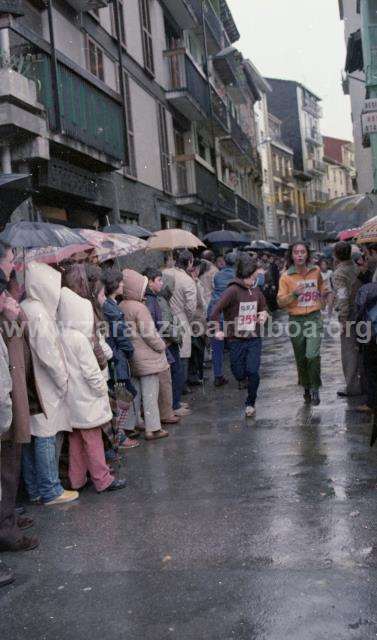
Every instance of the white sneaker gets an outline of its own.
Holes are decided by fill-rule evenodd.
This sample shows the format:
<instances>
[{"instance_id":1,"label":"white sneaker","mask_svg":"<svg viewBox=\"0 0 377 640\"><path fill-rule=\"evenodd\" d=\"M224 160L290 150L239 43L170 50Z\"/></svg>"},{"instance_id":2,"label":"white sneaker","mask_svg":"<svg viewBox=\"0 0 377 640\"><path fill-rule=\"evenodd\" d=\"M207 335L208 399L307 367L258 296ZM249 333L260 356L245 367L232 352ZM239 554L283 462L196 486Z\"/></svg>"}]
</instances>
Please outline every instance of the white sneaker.
<instances>
[{"instance_id":1,"label":"white sneaker","mask_svg":"<svg viewBox=\"0 0 377 640\"><path fill-rule=\"evenodd\" d=\"M246 406L245 411L245 415L247 418L252 417L255 415L256 411L255 407L251 406Z\"/></svg>"},{"instance_id":2,"label":"white sneaker","mask_svg":"<svg viewBox=\"0 0 377 640\"><path fill-rule=\"evenodd\" d=\"M72 502L78 499L80 494L76 491L72 491L64 490L62 494L53 500L46 503L45 502L45 506L64 504Z\"/></svg>"}]
</instances>

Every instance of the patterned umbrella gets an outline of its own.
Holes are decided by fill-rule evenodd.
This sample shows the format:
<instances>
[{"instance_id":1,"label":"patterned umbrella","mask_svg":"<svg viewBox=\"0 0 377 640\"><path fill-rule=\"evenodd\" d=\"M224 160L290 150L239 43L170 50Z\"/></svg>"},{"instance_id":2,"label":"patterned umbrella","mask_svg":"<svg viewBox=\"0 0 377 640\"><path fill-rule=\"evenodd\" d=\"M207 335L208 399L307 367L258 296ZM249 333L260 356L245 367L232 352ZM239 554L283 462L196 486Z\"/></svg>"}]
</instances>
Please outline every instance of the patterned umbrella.
<instances>
[{"instance_id":1,"label":"patterned umbrella","mask_svg":"<svg viewBox=\"0 0 377 640\"><path fill-rule=\"evenodd\" d=\"M45 247L33 249L18 250L15 257L15 267L16 271L20 271L24 269L25 265L33 261L48 264L58 264L72 257L73 255L83 253L81 252L92 250L92 246L88 244L77 244L73 245L70 245L66 247Z\"/></svg>"},{"instance_id":2,"label":"patterned umbrella","mask_svg":"<svg viewBox=\"0 0 377 640\"><path fill-rule=\"evenodd\" d=\"M360 229L357 240L358 245L372 243L377 243L377 215L364 223Z\"/></svg>"},{"instance_id":3,"label":"patterned umbrella","mask_svg":"<svg viewBox=\"0 0 377 640\"><path fill-rule=\"evenodd\" d=\"M354 229L349 229L342 231L338 234L337 239L341 241L346 241L355 238L357 238L360 231L359 227Z\"/></svg>"},{"instance_id":4,"label":"patterned umbrella","mask_svg":"<svg viewBox=\"0 0 377 640\"><path fill-rule=\"evenodd\" d=\"M79 232L84 237L88 244L92 246L95 250L95 256L96 254L100 262L105 262L119 257L123 257L146 248L147 244L145 240L134 236L129 236L121 234L110 234L92 230L80 229Z\"/></svg>"}]
</instances>

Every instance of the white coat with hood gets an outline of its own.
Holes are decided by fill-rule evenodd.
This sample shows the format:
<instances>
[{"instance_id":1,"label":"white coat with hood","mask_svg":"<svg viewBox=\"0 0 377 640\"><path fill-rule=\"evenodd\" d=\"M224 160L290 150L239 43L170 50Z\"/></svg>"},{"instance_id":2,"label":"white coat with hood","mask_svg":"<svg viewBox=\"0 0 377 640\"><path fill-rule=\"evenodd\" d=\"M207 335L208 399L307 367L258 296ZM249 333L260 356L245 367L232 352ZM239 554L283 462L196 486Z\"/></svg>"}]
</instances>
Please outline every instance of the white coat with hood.
<instances>
[{"instance_id":1,"label":"white coat with hood","mask_svg":"<svg viewBox=\"0 0 377 640\"><path fill-rule=\"evenodd\" d=\"M61 274L48 265L33 262L26 266L25 280L26 299L20 304L27 317L29 328L29 341L33 362L35 375L46 415L40 414L31 416L30 421L31 434L40 437L53 437L58 431L70 430L66 402L66 397L68 386L68 373L66 361L56 321L56 314L60 298L61 288Z\"/></svg>"},{"instance_id":2,"label":"white coat with hood","mask_svg":"<svg viewBox=\"0 0 377 640\"><path fill-rule=\"evenodd\" d=\"M58 317L63 346L68 364L68 395L67 395L71 427L77 429L88 429L102 426L112 419L112 412L110 407L107 384L99 367L93 349L92 340L94 317L92 304L69 289L63 287L58 310Z\"/></svg>"}]
</instances>

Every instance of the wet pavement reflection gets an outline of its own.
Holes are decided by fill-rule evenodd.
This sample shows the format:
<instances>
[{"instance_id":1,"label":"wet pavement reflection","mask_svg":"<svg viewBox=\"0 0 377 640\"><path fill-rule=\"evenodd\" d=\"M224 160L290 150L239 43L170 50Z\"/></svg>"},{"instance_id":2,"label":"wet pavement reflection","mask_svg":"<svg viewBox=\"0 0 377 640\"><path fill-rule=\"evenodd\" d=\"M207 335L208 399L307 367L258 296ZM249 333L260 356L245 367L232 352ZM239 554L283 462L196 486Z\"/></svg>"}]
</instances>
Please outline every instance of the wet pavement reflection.
<instances>
[{"instance_id":1,"label":"wet pavement reflection","mask_svg":"<svg viewBox=\"0 0 377 640\"><path fill-rule=\"evenodd\" d=\"M21 555L4 554L4 560L17 571L17 583L0 591L0 629L2 638L61 640L69 639L192 640L366 640L377 637L377 547L375 541L377 514L377 449L369 449L371 418L354 410L356 402L336 398L336 390L342 386L339 341L328 338L324 343L322 405L314 408L304 407L290 345L283 337L265 340L261 391L256 419L246 422L242 413L244 394L233 381L224 389L214 390L209 380L204 390L195 390L193 415L171 431L171 439L142 446L128 454L124 470L130 482L127 491L98 497L91 488L83 492L79 503L49 510L37 506L28 510L35 517L42 544L37 550Z\"/></svg>"}]
</instances>

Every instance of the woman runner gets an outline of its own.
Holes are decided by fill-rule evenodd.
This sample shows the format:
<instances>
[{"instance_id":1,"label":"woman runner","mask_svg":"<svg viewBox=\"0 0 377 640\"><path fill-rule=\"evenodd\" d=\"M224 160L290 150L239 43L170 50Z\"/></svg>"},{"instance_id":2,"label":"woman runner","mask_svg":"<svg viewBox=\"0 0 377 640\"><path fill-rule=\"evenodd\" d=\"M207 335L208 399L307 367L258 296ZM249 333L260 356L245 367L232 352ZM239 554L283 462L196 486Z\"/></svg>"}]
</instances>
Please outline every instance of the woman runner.
<instances>
[{"instance_id":1,"label":"woman runner","mask_svg":"<svg viewBox=\"0 0 377 640\"><path fill-rule=\"evenodd\" d=\"M319 268L310 262L310 249L304 242L298 242L290 246L287 259L287 269L280 278L278 297L279 307L287 310L289 314L289 335L291 339L297 366L299 382L304 388L304 399L307 404L311 403L316 406L320 404L321 371L320 352L322 333L322 320L321 316L322 298L325 291L325 285Z\"/></svg>"}]
</instances>

